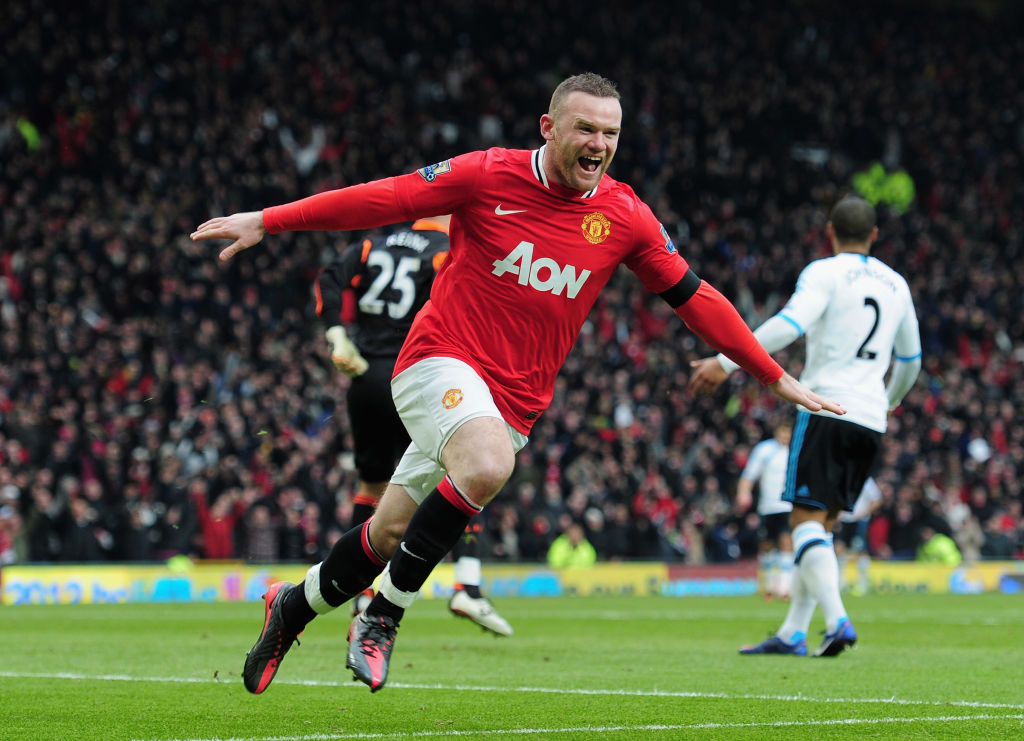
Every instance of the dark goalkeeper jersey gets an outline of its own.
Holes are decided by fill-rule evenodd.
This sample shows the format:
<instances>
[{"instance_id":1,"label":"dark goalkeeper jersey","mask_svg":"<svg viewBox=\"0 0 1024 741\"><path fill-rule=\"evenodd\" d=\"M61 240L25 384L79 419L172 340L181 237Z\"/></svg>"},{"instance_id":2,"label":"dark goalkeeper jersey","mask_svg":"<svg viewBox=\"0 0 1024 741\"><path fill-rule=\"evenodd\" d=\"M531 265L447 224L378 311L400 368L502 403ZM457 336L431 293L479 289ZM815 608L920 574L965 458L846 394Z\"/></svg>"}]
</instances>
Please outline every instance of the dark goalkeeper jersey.
<instances>
[{"instance_id":1,"label":"dark goalkeeper jersey","mask_svg":"<svg viewBox=\"0 0 1024 741\"><path fill-rule=\"evenodd\" d=\"M347 289L353 289L357 300L355 322L347 327L352 340L365 357L397 356L416 314L428 299L436 272L447 255L449 240L444 227L436 222L421 218L410 227L397 230L386 236L365 240L348 248L339 259L322 271L317 280L317 312L328 326L341 323L342 294Z\"/></svg>"}]
</instances>

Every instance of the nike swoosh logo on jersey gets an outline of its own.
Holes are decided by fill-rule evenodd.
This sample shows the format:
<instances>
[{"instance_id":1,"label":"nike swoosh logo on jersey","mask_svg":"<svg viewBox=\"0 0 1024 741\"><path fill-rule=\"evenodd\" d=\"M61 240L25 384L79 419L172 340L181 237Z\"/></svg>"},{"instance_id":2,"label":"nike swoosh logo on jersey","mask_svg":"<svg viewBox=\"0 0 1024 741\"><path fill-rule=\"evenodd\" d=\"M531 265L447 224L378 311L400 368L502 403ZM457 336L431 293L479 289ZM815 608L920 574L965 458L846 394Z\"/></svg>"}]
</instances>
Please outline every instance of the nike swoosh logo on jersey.
<instances>
[{"instance_id":1,"label":"nike swoosh logo on jersey","mask_svg":"<svg viewBox=\"0 0 1024 741\"><path fill-rule=\"evenodd\" d=\"M525 209L521 210L509 210L503 209L500 203L496 207L494 213L499 216L504 215L516 214L525 212Z\"/></svg>"},{"instance_id":2,"label":"nike swoosh logo on jersey","mask_svg":"<svg viewBox=\"0 0 1024 741\"><path fill-rule=\"evenodd\" d=\"M426 561L426 559L416 554L411 552L406 546L404 541L400 541L400 546L401 550L412 557L422 561Z\"/></svg>"}]
</instances>

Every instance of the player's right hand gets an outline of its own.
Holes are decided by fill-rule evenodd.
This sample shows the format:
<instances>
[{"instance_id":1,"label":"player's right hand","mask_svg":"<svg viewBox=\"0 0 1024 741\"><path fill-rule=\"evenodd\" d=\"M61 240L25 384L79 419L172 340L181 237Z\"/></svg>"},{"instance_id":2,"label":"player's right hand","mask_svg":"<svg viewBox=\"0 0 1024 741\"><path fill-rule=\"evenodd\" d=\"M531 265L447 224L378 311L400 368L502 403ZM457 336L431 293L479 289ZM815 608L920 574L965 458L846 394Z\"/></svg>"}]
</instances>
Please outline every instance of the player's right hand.
<instances>
[{"instance_id":1,"label":"player's right hand","mask_svg":"<svg viewBox=\"0 0 1024 741\"><path fill-rule=\"evenodd\" d=\"M200 225L190 236L192 240L196 241L209 239L230 239L234 241L220 252L219 257L220 261L227 261L237 253L254 245L261 241L266 232L262 211L236 213L226 217L218 217L207 221Z\"/></svg>"},{"instance_id":2,"label":"player's right hand","mask_svg":"<svg viewBox=\"0 0 1024 741\"><path fill-rule=\"evenodd\" d=\"M822 397L809 389L788 374L784 372L781 378L774 383L769 385L770 389L780 397L795 404L801 405L812 412L817 412L823 409L837 415L846 415L846 410L839 402Z\"/></svg>"},{"instance_id":3,"label":"player's right hand","mask_svg":"<svg viewBox=\"0 0 1024 741\"><path fill-rule=\"evenodd\" d=\"M688 383L688 388L695 393L710 394L716 391L721 384L728 378L729 374L723 369L716 356L690 361L690 367L694 370Z\"/></svg>"},{"instance_id":4,"label":"player's right hand","mask_svg":"<svg viewBox=\"0 0 1024 741\"><path fill-rule=\"evenodd\" d=\"M326 330L325 336L331 349L331 357L336 369L352 377L359 376L367 370L368 363L348 337L343 326L335 325Z\"/></svg>"}]
</instances>

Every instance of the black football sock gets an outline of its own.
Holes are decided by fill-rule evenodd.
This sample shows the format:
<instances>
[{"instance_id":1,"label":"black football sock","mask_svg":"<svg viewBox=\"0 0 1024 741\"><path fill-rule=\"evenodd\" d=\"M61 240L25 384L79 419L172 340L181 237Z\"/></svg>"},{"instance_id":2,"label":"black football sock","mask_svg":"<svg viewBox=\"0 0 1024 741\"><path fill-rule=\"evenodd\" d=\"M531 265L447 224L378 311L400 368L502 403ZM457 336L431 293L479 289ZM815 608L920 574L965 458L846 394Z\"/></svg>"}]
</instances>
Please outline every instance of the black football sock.
<instances>
[{"instance_id":1,"label":"black football sock","mask_svg":"<svg viewBox=\"0 0 1024 741\"><path fill-rule=\"evenodd\" d=\"M337 541L324 561L320 569L321 592L326 602L336 607L365 590L384 569L386 562L373 547L369 539L370 519L361 525L351 529Z\"/></svg>"},{"instance_id":2,"label":"black football sock","mask_svg":"<svg viewBox=\"0 0 1024 741\"><path fill-rule=\"evenodd\" d=\"M365 522L374 516L374 511L376 507L365 502L360 502L359 498L357 495L354 500L355 504L352 505L352 521L350 527L355 527Z\"/></svg>"},{"instance_id":3,"label":"black football sock","mask_svg":"<svg viewBox=\"0 0 1024 741\"><path fill-rule=\"evenodd\" d=\"M368 521L344 534L335 544L325 560L310 569L300 589L294 590L288 594L282 607L284 619L289 628L298 633L317 614L330 611L365 590L383 570L386 563L374 549L368 538L369 525Z\"/></svg>"},{"instance_id":4,"label":"black football sock","mask_svg":"<svg viewBox=\"0 0 1024 741\"><path fill-rule=\"evenodd\" d=\"M310 605L304 594L304 583L299 583L295 588L289 589L283 597L282 610L282 616L286 625L297 634L301 632L307 624L315 618L317 614Z\"/></svg>"},{"instance_id":5,"label":"black football sock","mask_svg":"<svg viewBox=\"0 0 1024 741\"><path fill-rule=\"evenodd\" d=\"M433 569L452 548L461 536L470 519L482 509L460 492L447 476L435 490L429 494L419 506L411 519L402 542L392 558L388 572L381 582L380 589L367 609L367 613L387 615L399 621Z\"/></svg>"}]
</instances>

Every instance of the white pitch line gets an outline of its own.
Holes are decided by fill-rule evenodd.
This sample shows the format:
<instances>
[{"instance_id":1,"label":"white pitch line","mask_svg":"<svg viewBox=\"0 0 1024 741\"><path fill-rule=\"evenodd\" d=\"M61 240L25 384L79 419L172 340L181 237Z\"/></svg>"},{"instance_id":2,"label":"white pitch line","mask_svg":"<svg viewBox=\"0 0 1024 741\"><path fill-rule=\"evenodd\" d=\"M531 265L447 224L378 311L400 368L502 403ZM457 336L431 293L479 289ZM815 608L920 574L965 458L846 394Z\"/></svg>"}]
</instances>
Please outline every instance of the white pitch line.
<instances>
[{"instance_id":1,"label":"white pitch line","mask_svg":"<svg viewBox=\"0 0 1024 741\"><path fill-rule=\"evenodd\" d=\"M1024 715L930 716L903 718L892 717L871 719L849 718L844 719L753 723L654 724L630 726L592 726L549 728L426 731L393 733L310 734L297 736L219 737L161 740L166 741L340 741L360 739L433 738L471 736L486 736L499 734L508 736L544 734L549 735L584 733L590 734L626 732L677 731L753 728L785 728L876 725L903 723L947 723L995 720L1024 720Z\"/></svg>"},{"instance_id":2,"label":"white pitch line","mask_svg":"<svg viewBox=\"0 0 1024 741\"><path fill-rule=\"evenodd\" d=\"M979 709L1024 710L1024 704L983 702L966 700L918 700L889 697L864 698L848 697L817 697L803 694L789 695L658 690L601 689L550 687L428 684L389 682L387 687L395 689L430 690L453 692L505 692L591 696L646 697L776 701L789 702L884 704L911 706L959 707ZM0 678L22 679L26 678L92 681L210 684L228 684L239 681L235 676L219 678L140 676L116 674L90 674L67 672L22 672L0 671ZM293 680L276 678L274 684L281 685L341 688L362 690L365 685L353 681L329 680Z\"/></svg>"}]
</instances>

